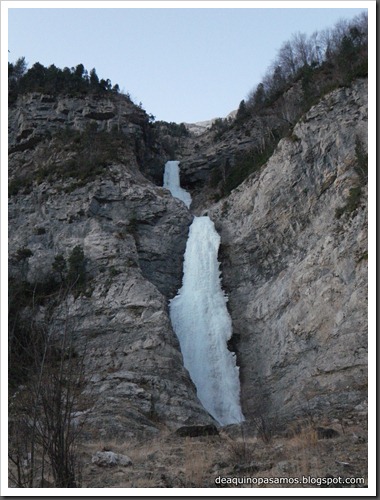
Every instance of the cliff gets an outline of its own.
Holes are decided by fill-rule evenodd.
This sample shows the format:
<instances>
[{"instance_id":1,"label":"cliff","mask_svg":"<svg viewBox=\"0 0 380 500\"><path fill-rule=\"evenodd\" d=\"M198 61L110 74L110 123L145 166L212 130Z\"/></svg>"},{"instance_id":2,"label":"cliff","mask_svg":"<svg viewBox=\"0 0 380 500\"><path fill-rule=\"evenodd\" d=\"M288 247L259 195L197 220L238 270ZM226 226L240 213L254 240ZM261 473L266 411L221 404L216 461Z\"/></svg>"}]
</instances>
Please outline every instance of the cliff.
<instances>
[{"instance_id":1,"label":"cliff","mask_svg":"<svg viewBox=\"0 0 380 500\"><path fill-rule=\"evenodd\" d=\"M105 436L127 436L144 433L156 433L164 427L213 422L197 399L195 389L183 364L178 342L171 328L167 305L181 284L183 256L192 215L183 204L159 186L167 154L145 112L124 98L54 97L34 93L19 97L9 110L9 168L10 188L9 211L10 280L42 291L40 301L20 303L20 316L45 326L54 336L69 328L77 353L85 353L89 392L95 397L90 408L84 408L91 429ZM281 424L306 413L335 416L365 411L366 398L367 330L366 288L367 270L367 212L365 179L359 170L358 145L367 148L367 81L360 78L351 87L339 88L327 94L302 117L289 136L282 139L267 162L216 204L208 185L214 155L219 166L233 153L268 137L253 119L250 138L233 129L220 143L209 144L207 134L181 140L185 185L195 192L197 213L207 211L221 235L220 259L234 333L231 348L236 351L240 368L242 408L247 420L259 415ZM55 290L65 284L55 265L60 255L68 264L75 247L83 249L84 278L80 288L74 286L62 297ZM54 280L53 292L46 286Z\"/></svg>"},{"instance_id":2,"label":"cliff","mask_svg":"<svg viewBox=\"0 0 380 500\"><path fill-rule=\"evenodd\" d=\"M281 140L271 158L258 173L251 176L225 199L208 210L221 235L223 245L220 257L222 264L224 285L229 297L229 308L233 319L235 342L241 373L243 411L246 416L263 415L281 422L303 414L336 416L366 409L367 381L367 204L366 180L361 177L358 161L358 144L367 142L367 81L359 80L352 87L334 90L311 108L294 128L292 135ZM361 195L353 202L357 191Z\"/></svg>"},{"instance_id":3,"label":"cliff","mask_svg":"<svg viewBox=\"0 0 380 500\"><path fill-rule=\"evenodd\" d=\"M197 400L195 389L183 364L178 342L168 318L168 299L174 296L181 283L183 258L191 216L186 207L166 190L153 184L141 172L139 163L154 156L162 172L165 158L158 156L147 135L146 113L118 95L117 100L56 98L35 94L21 97L10 110L10 155L9 244L11 292L15 289L16 303L26 295L25 286L38 290L32 307L31 300L17 307L14 316L26 316L27 323L35 322L55 338L68 330L77 354L85 354L86 370L92 402L91 408L82 408L84 414L88 413L87 424L98 436L127 436L158 432L161 425L178 426L183 424L213 422ZM84 281L79 288L60 278L55 265L57 256L69 265L75 247L83 250ZM25 324L16 324L13 345L25 336ZM66 286L71 293L60 293Z\"/></svg>"}]
</instances>

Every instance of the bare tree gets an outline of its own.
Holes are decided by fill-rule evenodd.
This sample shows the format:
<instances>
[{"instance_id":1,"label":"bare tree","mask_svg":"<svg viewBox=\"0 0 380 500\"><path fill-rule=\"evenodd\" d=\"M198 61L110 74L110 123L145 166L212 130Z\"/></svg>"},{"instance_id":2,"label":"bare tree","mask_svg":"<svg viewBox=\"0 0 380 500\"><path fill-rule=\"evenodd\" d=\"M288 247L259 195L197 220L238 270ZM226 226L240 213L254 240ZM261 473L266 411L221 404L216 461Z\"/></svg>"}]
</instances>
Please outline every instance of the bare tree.
<instances>
[{"instance_id":1,"label":"bare tree","mask_svg":"<svg viewBox=\"0 0 380 500\"><path fill-rule=\"evenodd\" d=\"M78 353L75 348L74 339L76 329L65 307L68 291L61 289L58 294L65 312L63 321L58 322L54 315L55 305L40 307L34 300L30 323L22 342L20 356L27 354L30 365L24 380L12 394L9 405L9 479L11 484L17 487L44 487L48 482L56 487L67 488L80 488L80 464L78 459L77 446L83 428L84 420L78 419L78 414L90 404L89 398L83 395L86 381L85 352Z\"/></svg>"},{"instance_id":2,"label":"bare tree","mask_svg":"<svg viewBox=\"0 0 380 500\"><path fill-rule=\"evenodd\" d=\"M298 32L299 33L294 34L292 38L292 44L297 68L302 68L302 67L311 63L311 51L310 42L308 39L306 34Z\"/></svg>"},{"instance_id":3,"label":"bare tree","mask_svg":"<svg viewBox=\"0 0 380 500\"><path fill-rule=\"evenodd\" d=\"M319 66L323 61L323 47L320 33L316 30L310 37L310 57L311 65L315 65Z\"/></svg>"},{"instance_id":4,"label":"bare tree","mask_svg":"<svg viewBox=\"0 0 380 500\"><path fill-rule=\"evenodd\" d=\"M281 66L284 73L287 77L295 75L297 68L296 60L296 56L293 45L288 41L281 46L278 56L279 65Z\"/></svg>"}]
</instances>

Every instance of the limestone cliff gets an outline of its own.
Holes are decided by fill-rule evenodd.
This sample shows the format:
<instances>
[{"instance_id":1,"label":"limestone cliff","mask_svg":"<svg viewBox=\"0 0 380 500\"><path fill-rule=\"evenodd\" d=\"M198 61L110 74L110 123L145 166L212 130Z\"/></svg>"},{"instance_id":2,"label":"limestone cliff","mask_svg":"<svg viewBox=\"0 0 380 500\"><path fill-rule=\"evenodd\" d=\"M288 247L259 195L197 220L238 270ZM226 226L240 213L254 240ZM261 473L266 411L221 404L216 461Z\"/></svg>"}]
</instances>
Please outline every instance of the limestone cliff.
<instances>
[{"instance_id":1,"label":"limestone cliff","mask_svg":"<svg viewBox=\"0 0 380 500\"><path fill-rule=\"evenodd\" d=\"M183 256L192 215L185 206L159 185L167 155L145 112L120 95L112 98L53 97L36 94L21 95L9 111L9 194L9 250L11 279L36 287L45 285L52 276L59 282L55 260L58 255L68 261L75 246L83 248L86 279L82 288L55 303L52 311L43 299L32 314L55 335L69 327L78 351L85 353L90 391L95 398L92 408L83 408L92 429L104 436L127 436L185 424L213 422L196 398L196 391L183 364L179 346L168 317L168 300L174 296L181 283ZM242 408L247 420L258 414L284 422L295 416L309 412L333 415L364 410L366 398L367 330L366 326L367 232L366 184L358 169L357 144L367 147L367 81L361 78L350 87L333 90L307 112L288 137L281 140L268 162L221 201L212 204L206 189L213 154L224 161L232 150L243 148L264 136L253 119L250 140L231 131L221 144L207 144L207 135L184 139L182 146L187 186L197 191L196 211L206 210L222 236L220 257L234 333L231 348L236 350L240 367ZM31 316L30 306L22 313Z\"/></svg>"},{"instance_id":2,"label":"limestone cliff","mask_svg":"<svg viewBox=\"0 0 380 500\"><path fill-rule=\"evenodd\" d=\"M359 174L356 146L361 141L367 143L367 81L359 80L352 87L334 90L313 107L294 128L292 136L281 140L273 155L260 172L251 176L229 196L207 211L221 233L223 281L229 297L229 305L234 327L234 345L237 350L241 373L243 411L247 417L259 414L282 421L301 414L337 415L348 412L365 410L367 375L367 205L366 186ZM362 183L360 198L351 206L348 201Z\"/></svg>"},{"instance_id":3,"label":"limestone cliff","mask_svg":"<svg viewBox=\"0 0 380 500\"><path fill-rule=\"evenodd\" d=\"M10 278L47 291L32 315L54 335L70 329L76 350L85 355L93 407L81 409L89 415L87 422L97 435L125 437L143 432L156 432L160 426L213 422L197 399L195 389L183 364L178 342L172 330L168 314L168 299L174 296L181 283L183 257L191 215L183 203L173 198L168 191L151 183L140 171L142 160L155 156L159 168L163 169L164 162L146 136L146 117L144 112L119 95L117 101L82 99L56 98L35 94L22 97L10 110L10 168L9 233ZM53 277L59 281L54 265L57 255L68 261L75 246L84 250L85 283L80 291L67 294L54 305L52 313L47 286ZM112 142L115 134L122 143ZM114 127L121 130L121 139Z\"/></svg>"}]
</instances>

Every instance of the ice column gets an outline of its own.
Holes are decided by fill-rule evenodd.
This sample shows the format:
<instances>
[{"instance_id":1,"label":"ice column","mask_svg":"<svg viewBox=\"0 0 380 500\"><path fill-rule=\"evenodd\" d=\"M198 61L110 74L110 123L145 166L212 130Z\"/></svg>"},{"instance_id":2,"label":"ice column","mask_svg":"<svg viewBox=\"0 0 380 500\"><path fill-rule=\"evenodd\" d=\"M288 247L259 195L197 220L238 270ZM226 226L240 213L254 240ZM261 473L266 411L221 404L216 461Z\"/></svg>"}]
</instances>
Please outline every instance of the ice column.
<instances>
[{"instance_id":1,"label":"ice column","mask_svg":"<svg viewBox=\"0 0 380 500\"><path fill-rule=\"evenodd\" d=\"M241 422L244 418L240 406L240 391L239 370L236 364L236 355L227 349L227 342L232 336L232 324L226 305L227 299L221 287L221 283L219 263L217 259L220 242L220 237L209 217L195 217L190 227L184 260L183 284L177 295L170 303L170 316L174 330L179 340L185 365L197 389L198 397L207 411L222 425ZM167 185L174 195L178 187L175 175L171 172L166 175ZM170 183L174 177L174 187L173 192ZM167 162L171 164L176 163L178 169L178 162Z\"/></svg>"}]
</instances>

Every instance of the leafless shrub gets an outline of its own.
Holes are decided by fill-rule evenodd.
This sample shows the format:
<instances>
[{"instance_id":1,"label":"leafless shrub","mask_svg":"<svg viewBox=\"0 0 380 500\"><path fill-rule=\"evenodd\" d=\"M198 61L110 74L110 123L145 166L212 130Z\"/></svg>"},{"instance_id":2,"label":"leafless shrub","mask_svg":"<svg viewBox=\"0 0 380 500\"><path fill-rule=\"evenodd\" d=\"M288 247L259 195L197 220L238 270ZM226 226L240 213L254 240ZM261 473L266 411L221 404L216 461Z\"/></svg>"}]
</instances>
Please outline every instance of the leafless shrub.
<instances>
[{"instance_id":1,"label":"leafless shrub","mask_svg":"<svg viewBox=\"0 0 380 500\"><path fill-rule=\"evenodd\" d=\"M46 487L47 483L62 488L80 488L80 466L77 450L77 443L83 427L84 419L80 417L82 411L90 402L83 397L85 378L84 355L75 351L73 341L74 330L67 317L61 332L53 332L52 328L43 322L31 324L32 338L38 336L41 348L32 358L34 366L31 367L28 378L11 397L9 407L9 475L10 485L22 488Z\"/></svg>"},{"instance_id":2,"label":"leafless shrub","mask_svg":"<svg viewBox=\"0 0 380 500\"><path fill-rule=\"evenodd\" d=\"M235 464L240 464L249 463L253 461L254 457L254 449L252 441L247 438L246 431L243 423L240 428L240 437L233 439L227 436L226 446L232 462Z\"/></svg>"},{"instance_id":3,"label":"leafless shrub","mask_svg":"<svg viewBox=\"0 0 380 500\"><path fill-rule=\"evenodd\" d=\"M265 419L263 415L258 415L260 416L253 417L252 421L257 432L259 437L261 438L264 443L268 443L271 441L273 434L273 426L270 422L269 419Z\"/></svg>"}]
</instances>

